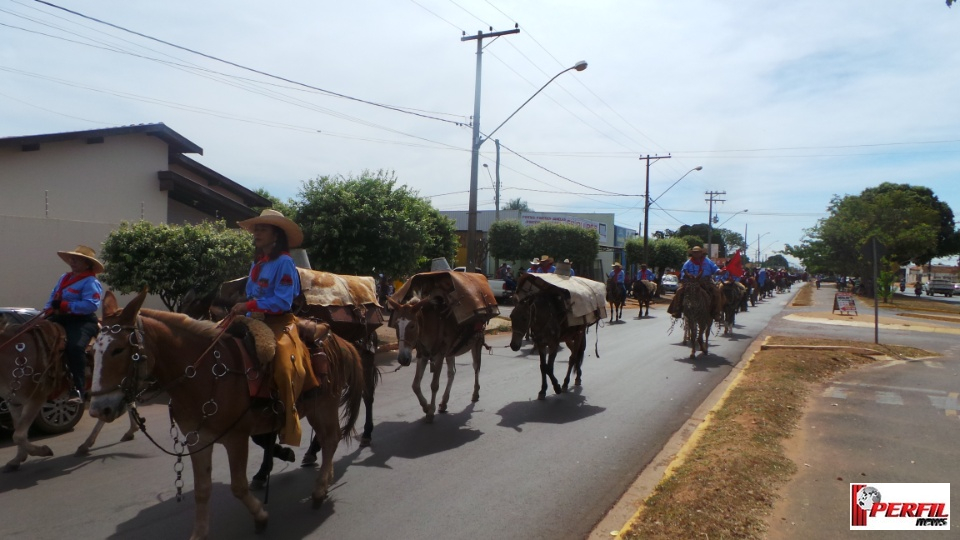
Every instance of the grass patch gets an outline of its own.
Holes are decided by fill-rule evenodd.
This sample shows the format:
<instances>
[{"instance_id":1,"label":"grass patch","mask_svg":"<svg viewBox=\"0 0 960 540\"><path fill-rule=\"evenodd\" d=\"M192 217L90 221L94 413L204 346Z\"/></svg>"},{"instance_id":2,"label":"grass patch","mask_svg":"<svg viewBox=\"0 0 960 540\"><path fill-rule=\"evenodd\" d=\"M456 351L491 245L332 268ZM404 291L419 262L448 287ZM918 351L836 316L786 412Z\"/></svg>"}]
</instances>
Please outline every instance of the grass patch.
<instances>
[{"instance_id":1,"label":"grass patch","mask_svg":"<svg viewBox=\"0 0 960 540\"><path fill-rule=\"evenodd\" d=\"M695 537L761 539L765 537L766 521L777 497L777 490L796 472L796 465L785 456L782 442L795 430L813 383L828 379L851 367L872 363L874 359L838 350L771 350L758 353L718 409L711 413L698 441L684 460L657 487L641 508L640 516L621 537L628 539L671 539ZM913 356L928 356L934 354L919 349L837 340L816 340L788 337L774 337L768 343L777 344L858 346Z\"/></svg>"},{"instance_id":2,"label":"grass patch","mask_svg":"<svg viewBox=\"0 0 960 540\"><path fill-rule=\"evenodd\" d=\"M808 282L803 285L794 298L792 305L794 307L803 307L812 305L813 292L813 288L810 282Z\"/></svg>"}]
</instances>

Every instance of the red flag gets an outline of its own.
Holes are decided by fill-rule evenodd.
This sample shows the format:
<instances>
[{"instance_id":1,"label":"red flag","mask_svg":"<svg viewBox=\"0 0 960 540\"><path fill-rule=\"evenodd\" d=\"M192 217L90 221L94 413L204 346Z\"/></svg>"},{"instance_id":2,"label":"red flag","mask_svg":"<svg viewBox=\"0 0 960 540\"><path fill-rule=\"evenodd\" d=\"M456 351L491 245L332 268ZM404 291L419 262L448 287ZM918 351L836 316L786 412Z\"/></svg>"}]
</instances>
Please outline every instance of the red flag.
<instances>
[{"instance_id":1,"label":"red flag","mask_svg":"<svg viewBox=\"0 0 960 540\"><path fill-rule=\"evenodd\" d=\"M733 257L730 258L726 265L726 270L733 276L738 277L742 277L744 273L741 261L740 251L738 250Z\"/></svg>"}]
</instances>

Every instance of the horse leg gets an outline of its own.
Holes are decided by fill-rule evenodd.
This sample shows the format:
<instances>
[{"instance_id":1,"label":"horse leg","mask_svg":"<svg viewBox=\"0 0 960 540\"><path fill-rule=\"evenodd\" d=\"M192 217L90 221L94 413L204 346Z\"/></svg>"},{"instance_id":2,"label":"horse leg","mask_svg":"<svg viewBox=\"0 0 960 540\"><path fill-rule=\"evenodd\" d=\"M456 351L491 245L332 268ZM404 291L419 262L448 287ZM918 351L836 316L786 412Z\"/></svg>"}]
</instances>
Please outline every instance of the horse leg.
<instances>
[{"instance_id":1,"label":"horse leg","mask_svg":"<svg viewBox=\"0 0 960 540\"><path fill-rule=\"evenodd\" d=\"M264 450L261 465L250 481L249 486L249 490L258 491L264 489L270 474L273 468L273 457L278 447L277 440L277 434L273 432L251 435L251 440L258 446Z\"/></svg>"},{"instance_id":2,"label":"horse leg","mask_svg":"<svg viewBox=\"0 0 960 540\"><path fill-rule=\"evenodd\" d=\"M479 379L479 373L481 365L483 341L478 341L474 346L472 350L473 367L475 374L475 380L474 391L470 401L477 402L479 399L479 392L480 388Z\"/></svg>"},{"instance_id":3,"label":"horse leg","mask_svg":"<svg viewBox=\"0 0 960 540\"><path fill-rule=\"evenodd\" d=\"M74 455L78 457L86 456L90 454L90 449L98 437L103 427L107 423L103 420L99 418L91 433L81 446L78 447Z\"/></svg>"},{"instance_id":4,"label":"horse leg","mask_svg":"<svg viewBox=\"0 0 960 540\"><path fill-rule=\"evenodd\" d=\"M547 375L548 375L554 390L556 394L562 394L563 390L554 373L554 366L556 357L559 351L559 342L550 344L549 355L547 362Z\"/></svg>"},{"instance_id":5,"label":"horse leg","mask_svg":"<svg viewBox=\"0 0 960 540\"><path fill-rule=\"evenodd\" d=\"M454 355L446 358L447 368L447 383L438 408L438 412L442 414L447 413L447 406L451 389L456 371L455 359ZM439 366L434 374L434 382L431 386L434 396L439 388L439 381L440 369Z\"/></svg>"},{"instance_id":6,"label":"horse leg","mask_svg":"<svg viewBox=\"0 0 960 540\"><path fill-rule=\"evenodd\" d=\"M29 442L28 432L31 425L42 407L42 401L30 400L25 405L8 401L9 409L15 426L15 430L12 438L18 449L16 456L4 466L3 472L11 472L17 470L21 463L25 461L28 455L43 457L53 456L52 450L46 445L38 446Z\"/></svg>"},{"instance_id":7,"label":"horse leg","mask_svg":"<svg viewBox=\"0 0 960 540\"><path fill-rule=\"evenodd\" d=\"M333 458L340 442L339 423L339 415L338 402L336 397L328 397L316 402L316 406L311 409L308 419L314 428L321 452L321 463L315 483L314 490L311 496L313 508L319 508L328 495L329 488L334 479L334 473Z\"/></svg>"},{"instance_id":8,"label":"horse leg","mask_svg":"<svg viewBox=\"0 0 960 540\"><path fill-rule=\"evenodd\" d=\"M426 415L426 423L432 423L434 414L433 404L428 404L421 390L421 382L429 359L418 355L415 376L412 386L414 392L417 397L422 409Z\"/></svg>"},{"instance_id":9,"label":"horse leg","mask_svg":"<svg viewBox=\"0 0 960 540\"><path fill-rule=\"evenodd\" d=\"M372 414L377 377L375 362L375 354L368 350L364 350L361 354L361 358L364 375L364 385L363 400L365 411L365 420L362 435L360 440L359 447L362 448L369 446L372 440L372 432L374 427Z\"/></svg>"},{"instance_id":10,"label":"horse leg","mask_svg":"<svg viewBox=\"0 0 960 540\"><path fill-rule=\"evenodd\" d=\"M223 445L227 453L231 479L231 493L242 502L254 518L255 532L261 532L267 527L268 515L263 506L262 502L251 493L247 482L246 473L248 459L249 447L246 435L235 432L221 439ZM212 485L210 468L212 460L212 447L209 447L200 453L205 456L206 465L204 481L207 485L207 506ZM197 470L198 465L197 460L192 460L195 472L195 482L198 492L198 519L200 510L199 497L199 484ZM265 461L269 461L272 468L272 456L265 456ZM275 438L277 433L268 433L268 437Z\"/></svg>"},{"instance_id":11,"label":"horse leg","mask_svg":"<svg viewBox=\"0 0 960 540\"><path fill-rule=\"evenodd\" d=\"M691 349L690 358L695 358L696 354L697 346L697 340L699 336L699 332L697 327L697 323L691 318L689 322L690 341Z\"/></svg>"},{"instance_id":12,"label":"horse leg","mask_svg":"<svg viewBox=\"0 0 960 540\"><path fill-rule=\"evenodd\" d=\"M576 371L575 386L580 386L581 382L581 377L580 366L582 362L583 354L585 347L585 340L582 336L578 336L575 340L566 342L571 352L570 358L568 362L568 369L562 387L565 392L568 388L569 382L572 372Z\"/></svg>"},{"instance_id":13,"label":"horse leg","mask_svg":"<svg viewBox=\"0 0 960 540\"><path fill-rule=\"evenodd\" d=\"M209 502L212 491L212 481L211 477L212 465L212 446L207 446L190 454L190 456L194 479L195 515L194 527L191 536L191 540L203 540L208 537L209 529ZM243 473L243 488L248 489L246 484L245 469Z\"/></svg>"}]
</instances>

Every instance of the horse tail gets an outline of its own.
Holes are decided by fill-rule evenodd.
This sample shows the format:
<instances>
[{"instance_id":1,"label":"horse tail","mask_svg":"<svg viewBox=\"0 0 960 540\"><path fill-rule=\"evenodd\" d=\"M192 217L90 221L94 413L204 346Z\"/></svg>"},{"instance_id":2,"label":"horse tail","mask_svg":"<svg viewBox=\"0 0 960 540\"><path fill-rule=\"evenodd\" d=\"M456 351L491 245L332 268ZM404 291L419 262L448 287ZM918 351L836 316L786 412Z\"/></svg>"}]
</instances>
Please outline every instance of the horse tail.
<instances>
[{"instance_id":1,"label":"horse tail","mask_svg":"<svg viewBox=\"0 0 960 540\"><path fill-rule=\"evenodd\" d=\"M335 353L340 374L340 382L339 386L341 393L340 399L341 415L341 440L348 440L356 435L355 426L357 422L365 388L364 381L364 368L360 354L353 345L335 334L331 333L330 338L333 343L331 347L336 349Z\"/></svg>"}]
</instances>

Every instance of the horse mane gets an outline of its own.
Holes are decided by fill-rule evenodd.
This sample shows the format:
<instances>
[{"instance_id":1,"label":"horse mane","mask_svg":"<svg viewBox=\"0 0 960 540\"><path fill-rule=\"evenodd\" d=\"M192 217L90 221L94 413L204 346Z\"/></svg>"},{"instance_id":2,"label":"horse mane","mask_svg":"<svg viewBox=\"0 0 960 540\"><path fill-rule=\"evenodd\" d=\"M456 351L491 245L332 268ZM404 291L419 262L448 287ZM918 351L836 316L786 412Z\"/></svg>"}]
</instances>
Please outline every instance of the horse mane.
<instances>
[{"instance_id":1,"label":"horse mane","mask_svg":"<svg viewBox=\"0 0 960 540\"><path fill-rule=\"evenodd\" d=\"M217 324L209 321L193 319L184 314L150 309L145 308L140 310L140 314L146 317L157 320L173 328L211 339L215 339L220 332Z\"/></svg>"}]
</instances>

